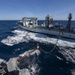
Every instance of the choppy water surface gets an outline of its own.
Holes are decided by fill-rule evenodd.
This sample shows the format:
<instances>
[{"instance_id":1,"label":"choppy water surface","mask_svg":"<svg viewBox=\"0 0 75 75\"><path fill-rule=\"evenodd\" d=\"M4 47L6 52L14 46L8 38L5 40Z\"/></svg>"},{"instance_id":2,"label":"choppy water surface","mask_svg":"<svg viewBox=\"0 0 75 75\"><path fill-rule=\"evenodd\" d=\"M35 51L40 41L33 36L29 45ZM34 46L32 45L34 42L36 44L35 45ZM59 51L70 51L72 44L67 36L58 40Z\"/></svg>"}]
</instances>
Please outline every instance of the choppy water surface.
<instances>
[{"instance_id":1,"label":"choppy water surface","mask_svg":"<svg viewBox=\"0 0 75 75\"><path fill-rule=\"evenodd\" d=\"M16 23L17 21L0 21L0 62L5 62L5 61L8 62L11 58L15 58L18 57L20 54L23 54L26 53L26 51L29 51L32 50L34 47L36 47L37 43L40 45L41 48L45 51L51 51L54 48L54 50L51 53L48 54L45 54L46 53L40 52L40 54L36 57L36 56L33 56L33 58L31 58L34 62L32 63L33 65L32 65L33 67L30 69L29 67L28 70L26 70L29 75L29 71L31 75L75 75L75 40L71 40L72 39L58 38L58 37L54 37L53 36L51 37L51 36L48 36L43 34L39 34L39 33L31 33L31 32L27 32L27 31L25 31L19 27L18 27L18 25L16 25ZM55 44L56 44L56 47L54 48ZM65 23L66 24L64 20L63 23ZM56 42L58 43L56 44ZM31 72L32 69L32 72ZM40 23L41 23L41 22ZM58 41L58 42L57 41ZM28 53L28 52L27 52ZM23 70L22 71L23 71Z\"/></svg>"}]
</instances>

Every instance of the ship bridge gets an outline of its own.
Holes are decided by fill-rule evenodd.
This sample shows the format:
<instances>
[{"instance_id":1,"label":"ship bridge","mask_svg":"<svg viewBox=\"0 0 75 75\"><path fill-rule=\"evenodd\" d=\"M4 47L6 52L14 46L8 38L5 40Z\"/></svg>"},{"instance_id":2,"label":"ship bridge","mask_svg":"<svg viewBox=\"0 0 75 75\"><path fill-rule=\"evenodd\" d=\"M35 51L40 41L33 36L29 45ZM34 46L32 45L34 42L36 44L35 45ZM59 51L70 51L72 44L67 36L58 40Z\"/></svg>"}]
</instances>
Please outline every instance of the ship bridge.
<instances>
[{"instance_id":1,"label":"ship bridge","mask_svg":"<svg viewBox=\"0 0 75 75\"><path fill-rule=\"evenodd\" d=\"M31 26L36 26L37 24L37 22L38 18L34 17L23 17L22 19L23 25L28 27Z\"/></svg>"}]
</instances>

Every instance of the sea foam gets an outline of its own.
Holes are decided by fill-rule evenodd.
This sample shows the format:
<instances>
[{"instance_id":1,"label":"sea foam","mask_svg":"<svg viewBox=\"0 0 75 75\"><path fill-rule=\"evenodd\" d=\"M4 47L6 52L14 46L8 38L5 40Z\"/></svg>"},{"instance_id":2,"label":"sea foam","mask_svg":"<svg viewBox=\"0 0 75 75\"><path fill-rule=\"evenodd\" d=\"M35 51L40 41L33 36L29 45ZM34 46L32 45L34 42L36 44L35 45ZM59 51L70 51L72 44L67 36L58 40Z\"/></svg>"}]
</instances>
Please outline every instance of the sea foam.
<instances>
[{"instance_id":1,"label":"sea foam","mask_svg":"<svg viewBox=\"0 0 75 75\"><path fill-rule=\"evenodd\" d=\"M36 49L34 50L34 49L33 50L29 50L24 52L23 54L21 54L19 56L15 58L10 58L10 60L7 62L7 69L8 69L8 72L12 72L12 71L17 70L19 71L19 75L23 75L26 74L26 75L35 75L36 73L39 73L40 70L40 68L38 68L39 67L36 61L37 58L34 56L36 54L38 56L40 55L40 51ZM23 66L24 68L20 69L20 67L18 67L18 63L21 62L21 61L18 62L17 60L23 57L24 59L22 59L22 63L19 64L19 65L26 64L26 62L27 60L29 60L30 56L33 56L33 59L30 59L30 62L31 64L28 65L28 68L25 67ZM25 57L25 56L27 56ZM26 58L26 57L28 57ZM25 60L26 59L26 61Z\"/></svg>"},{"instance_id":2,"label":"sea foam","mask_svg":"<svg viewBox=\"0 0 75 75\"><path fill-rule=\"evenodd\" d=\"M57 38L52 38L45 35L44 34L34 33L29 32L21 30L15 30L11 32L15 34L13 36L9 36L1 41L2 43L9 46L14 46L12 45L18 44L22 42L30 42L28 41L33 40L41 43L45 43L48 44L46 43L50 44L49 43L53 44L57 44L56 43L58 40L57 46L70 47L75 47L75 40L69 39L67 39L63 38L65 39Z\"/></svg>"}]
</instances>

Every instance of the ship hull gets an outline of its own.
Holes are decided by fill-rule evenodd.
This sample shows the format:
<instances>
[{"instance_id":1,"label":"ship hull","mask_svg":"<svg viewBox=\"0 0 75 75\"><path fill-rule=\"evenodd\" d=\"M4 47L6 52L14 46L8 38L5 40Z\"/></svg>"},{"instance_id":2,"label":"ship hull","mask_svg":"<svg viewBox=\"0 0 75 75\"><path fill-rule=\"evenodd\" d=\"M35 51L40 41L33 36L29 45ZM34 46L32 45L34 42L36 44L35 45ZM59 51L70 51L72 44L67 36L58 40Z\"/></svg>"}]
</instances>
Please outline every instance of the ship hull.
<instances>
[{"instance_id":1,"label":"ship hull","mask_svg":"<svg viewBox=\"0 0 75 75\"><path fill-rule=\"evenodd\" d=\"M47 35L60 36L65 38L74 39L75 39L75 34L71 33L58 31L54 30L50 30L45 28L40 29L42 28L30 28L25 26L19 25L20 27L27 31L38 33L47 34Z\"/></svg>"}]
</instances>

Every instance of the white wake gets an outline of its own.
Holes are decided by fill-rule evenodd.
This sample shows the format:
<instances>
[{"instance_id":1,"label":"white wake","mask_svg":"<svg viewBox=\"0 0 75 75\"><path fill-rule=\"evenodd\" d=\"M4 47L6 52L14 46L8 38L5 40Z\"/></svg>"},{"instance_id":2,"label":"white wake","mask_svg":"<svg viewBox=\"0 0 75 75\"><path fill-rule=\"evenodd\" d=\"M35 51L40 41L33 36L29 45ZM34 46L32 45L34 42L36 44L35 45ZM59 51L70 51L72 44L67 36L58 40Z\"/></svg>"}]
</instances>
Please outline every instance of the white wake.
<instances>
[{"instance_id":1,"label":"white wake","mask_svg":"<svg viewBox=\"0 0 75 75\"><path fill-rule=\"evenodd\" d=\"M1 41L2 43L9 46L14 46L12 45L18 44L22 42L28 42L32 40L43 43L47 43L50 44L48 43L55 44L56 44L58 38L52 38L42 34L37 33L33 33L21 30L15 30L11 32L15 34L13 36L9 36ZM75 47L75 40L71 40L71 38L69 42L69 40L62 39L59 39L57 45L57 46L70 47Z\"/></svg>"},{"instance_id":2,"label":"white wake","mask_svg":"<svg viewBox=\"0 0 75 75\"><path fill-rule=\"evenodd\" d=\"M6 61L5 60L0 58L0 65L2 63L6 63Z\"/></svg>"},{"instance_id":3,"label":"white wake","mask_svg":"<svg viewBox=\"0 0 75 75\"><path fill-rule=\"evenodd\" d=\"M8 72L13 72L11 71L18 70L19 71L19 75L36 75L36 73L39 73L40 69L36 61L37 58L34 56L36 53L37 57L40 55L40 51L37 49L33 50L30 50L26 51L22 54L18 55L20 56L15 58L9 58L11 59L7 62L7 66ZM24 66L26 63L26 62L29 63L28 67L29 68L25 67ZM22 66L23 63L23 67L21 70L20 67ZM33 56L32 57L32 58L29 57ZM21 62L22 60L22 64ZM27 61L28 61L29 62L27 62ZM19 65L21 66L18 66Z\"/></svg>"},{"instance_id":4,"label":"white wake","mask_svg":"<svg viewBox=\"0 0 75 75\"><path fill-rule=\"evenodd\" d=\"M22 42L28 42L32 40L35 41L42 43L49 44L49 43L54 44L56 44L58 38L52 38L42 34L34 33L29 32L21 30L15 30L11 32L15 34L13 36L9 36L1 41L2 43L6 45L11 46L18 44ZM60 50L59 51L65 58L68 62L71 62L75 64L75 48L74 50L75 46L75 40L67 39L63 38L65 39L61 39L59 38L57 45L58 46ZM24 70L20 70L20 74L21 75L21 73L24 73L25 72L29 74L30 75L30 73L28 69L22 69ZM33 72L35 72L36 66L37 65L32 65L31 70L32 68ZM24 56L26 54L28 55L28 52L25 52L25 53L20 55L20 56ZM72 75L74 75L75 74L75 70L72 70ZM63 59L57 56L57 57L59 60L63 60ZM32 55L34 54L33 52ZM39 52L38 53L39 55Z\"/></svg>"}]
</instances>

